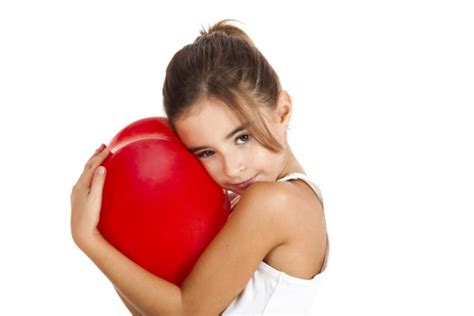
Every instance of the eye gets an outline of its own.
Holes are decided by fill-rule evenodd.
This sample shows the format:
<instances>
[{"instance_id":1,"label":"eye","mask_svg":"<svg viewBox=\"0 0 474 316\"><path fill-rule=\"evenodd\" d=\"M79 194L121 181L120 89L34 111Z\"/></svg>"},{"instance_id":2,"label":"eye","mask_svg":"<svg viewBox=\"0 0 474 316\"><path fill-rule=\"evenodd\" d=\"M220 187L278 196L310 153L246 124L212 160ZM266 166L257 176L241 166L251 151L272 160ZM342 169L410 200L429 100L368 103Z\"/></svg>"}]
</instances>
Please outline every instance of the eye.
<instances>
[{"instance_id":1,"label":"eye","mask_svg":"<svg viewBox=\"0 0 474 316\"><path fill-rule=\"evenodd\" d=\"M250 135L248 134L243 134L239 136L235 139L238 140L240 140L244 142L245 143L249 141Z\"/></svg>"},{"instance_id":2,"label":"eye","mask_svg":"<svg viewBox=\"0 0 474 316\"><path fill-rule=\"evenodd\" d=\"M198 158L206 158L210 156L212 155L208 153L212 153L212 151L210 150L206 150L197 155Z\"/></svg>"}]
</instances>

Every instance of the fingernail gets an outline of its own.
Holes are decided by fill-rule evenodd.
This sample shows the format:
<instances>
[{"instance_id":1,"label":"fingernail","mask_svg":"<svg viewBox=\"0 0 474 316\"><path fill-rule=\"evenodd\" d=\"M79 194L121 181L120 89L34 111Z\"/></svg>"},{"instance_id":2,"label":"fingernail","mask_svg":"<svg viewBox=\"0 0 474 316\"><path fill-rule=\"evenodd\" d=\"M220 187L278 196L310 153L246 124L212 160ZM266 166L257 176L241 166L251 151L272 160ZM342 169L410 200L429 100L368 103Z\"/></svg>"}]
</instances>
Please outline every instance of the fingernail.
<instances>
[{"instance_id":1,"label":"fingernail","mask_svg":"<svg viewBox=\"0 0 474 316\"><path fill-rule=\"evenodd\" d=\"M103 166L99 166L97 170L98 174L103 175L105 172L105 168Z\"/></svg>"}]
</instances>

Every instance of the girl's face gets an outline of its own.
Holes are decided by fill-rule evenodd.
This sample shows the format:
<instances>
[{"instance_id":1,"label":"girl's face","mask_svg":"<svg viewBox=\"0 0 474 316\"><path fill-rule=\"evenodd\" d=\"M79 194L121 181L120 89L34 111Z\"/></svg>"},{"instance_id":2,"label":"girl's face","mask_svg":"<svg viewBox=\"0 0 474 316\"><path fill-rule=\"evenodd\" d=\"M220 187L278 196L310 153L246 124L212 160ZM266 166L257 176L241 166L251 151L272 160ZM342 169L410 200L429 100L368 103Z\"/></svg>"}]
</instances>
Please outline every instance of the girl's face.
<instances>
[{"instance_id":1,"label":"girl's face","mask_svg":"<svg viewBox=\"0 0 474 316\"><path fill-rule=\"evenodd\" d=\"M189 151L197 157L215 182L223 188L241 194L252 183L256 181L275 181L283 171L287 160L286 139L283 127L284 124L277 124L277 120L272 120L270 112L266 111L266 124L275 137L286 148L280 153L273 153L258 143L249 133L245 126L225 104L216 100L203 100L193 106L197 113L175 122L176 132Z\"/></svg>"}]
</instances>

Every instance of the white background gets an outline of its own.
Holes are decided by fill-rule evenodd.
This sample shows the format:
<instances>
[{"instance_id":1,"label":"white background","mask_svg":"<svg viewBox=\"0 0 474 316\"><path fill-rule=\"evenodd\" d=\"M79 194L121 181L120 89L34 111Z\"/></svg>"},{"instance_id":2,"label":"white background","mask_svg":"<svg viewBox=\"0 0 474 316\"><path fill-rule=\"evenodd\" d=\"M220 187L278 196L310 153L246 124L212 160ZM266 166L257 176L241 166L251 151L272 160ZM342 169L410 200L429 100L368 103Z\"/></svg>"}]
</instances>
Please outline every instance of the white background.
<instances>
[{"instance_id":1,"label":"white background","mask_svg":"<svg viewBox=\"0 0 474 316\"><path fill-rule=\"evenodd\" d=\"M473 315L474 274L473 270L474 114L474 12L468 1L282 1L214 1L174 2L128 1L0 1L0 133L1 137L0 190L0 314L12 315L129 315L109 281L75 245L70 236L70 192L88 158L101 143L107 143L125 125L140 118L163 115L161 91L166 67L174 53L197 37L200 28L226 18L237 19L278 73L284 87L292 95L294 106L290 138L293 150L307 172L322 190L331 244L331 255L324 285L314 309L314 315Z\"/></svg>"}]
</instances>

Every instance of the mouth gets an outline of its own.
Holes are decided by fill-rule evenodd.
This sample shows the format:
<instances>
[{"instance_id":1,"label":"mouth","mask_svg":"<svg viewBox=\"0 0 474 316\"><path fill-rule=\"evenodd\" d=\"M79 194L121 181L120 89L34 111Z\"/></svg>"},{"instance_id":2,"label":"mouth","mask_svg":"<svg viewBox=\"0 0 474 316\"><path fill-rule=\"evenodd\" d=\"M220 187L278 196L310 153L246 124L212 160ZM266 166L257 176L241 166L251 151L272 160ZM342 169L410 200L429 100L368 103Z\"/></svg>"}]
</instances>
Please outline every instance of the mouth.
<instances>
[{"instance_id":1,"label":"mouth","mask_svg":"<svg viewBox=\"0 0 474 316\"><path fill-rule=\"evenodd\" d=\"M257 175L255 175L255 176L243 182L234 184L231 184L231 186L237 188L239 190L243 190L245 189L253 183L254 183L257 177Z\"/></svg>"}]
</instances>

